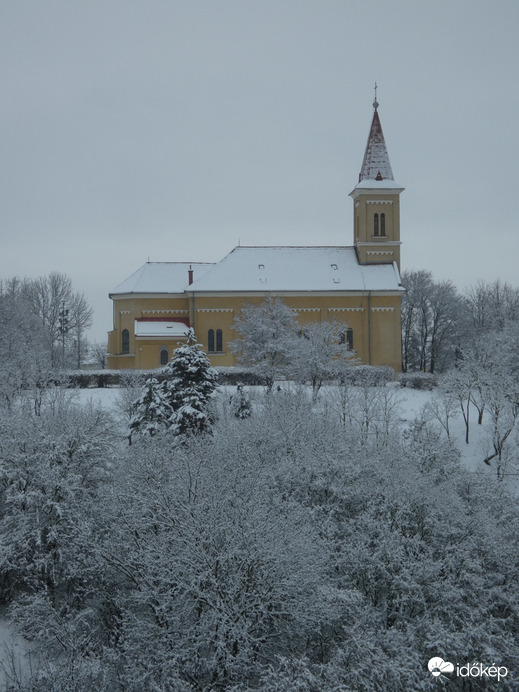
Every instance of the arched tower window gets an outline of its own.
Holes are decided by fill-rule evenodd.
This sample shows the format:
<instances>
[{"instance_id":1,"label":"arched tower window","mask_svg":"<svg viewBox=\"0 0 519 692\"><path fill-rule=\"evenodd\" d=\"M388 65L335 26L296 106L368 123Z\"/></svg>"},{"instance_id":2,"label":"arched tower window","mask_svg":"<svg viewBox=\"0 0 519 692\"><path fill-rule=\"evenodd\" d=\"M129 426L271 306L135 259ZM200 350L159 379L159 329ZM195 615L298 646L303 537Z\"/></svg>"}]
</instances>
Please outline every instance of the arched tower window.
<instances>
[{"instance_id":1,"label":"arched tower window","mask_svg":"<svg viewBox=\"0 0 519 692\"><path fill-rule=\"evenodd\" d=\"M167 364L169 360L169 355L167 347L163 346L160 350L160 365L162 366L167 365Z\"/></svg>"},{"instance_id":2,"label":"arched tower window","mask_svg":"<svg viewBox=\"0 0 519 692\"><path fill-rule=\"evenodd\" d=\"M208 330L208 351L210 352L214 352L215 350L215 334L213 329L209 329L211 330Z\"/></svg>"},{"instance_id":3,"label":"arched tower window","mask_svg":"<svg viewBox=\"0 0 519 692\"><path fill-rule=\"evenodd\" d=\"M385 213L381 213L380 218L380 234L383 236L385 236Z\"/></svg>"},{"instance_id":4,"label":"arched tower window","mask_svg":"<svg viewBox=\"0 0 519 692\"><path fill-rule=\"evenodd\" d=\"M374 234L375 236L379 236L379 215L380 214L376 213L374 215Z\"/></svg>"},{"instance_id":5,"label":"arched tower window","mask_svg":"<svg viewBox=\"0 0 519 692\"><path fill-rule=\"evenodd\" d=\"M218 352L222 352L223 350L223 334L221 329L216 330L216 351Z\"/></svg>"},{"instance_id":6,"label":"arched tower window","mask_svg":"<svg viewBox=\"0 0 519 692\"><path fill-rule=\"evenodd\" d=\"M125 354L129 353L130 350L129 345L130 347L129 336L129 330L125 328L122 332L122 353Z\"/></svg>"}]
</instances>

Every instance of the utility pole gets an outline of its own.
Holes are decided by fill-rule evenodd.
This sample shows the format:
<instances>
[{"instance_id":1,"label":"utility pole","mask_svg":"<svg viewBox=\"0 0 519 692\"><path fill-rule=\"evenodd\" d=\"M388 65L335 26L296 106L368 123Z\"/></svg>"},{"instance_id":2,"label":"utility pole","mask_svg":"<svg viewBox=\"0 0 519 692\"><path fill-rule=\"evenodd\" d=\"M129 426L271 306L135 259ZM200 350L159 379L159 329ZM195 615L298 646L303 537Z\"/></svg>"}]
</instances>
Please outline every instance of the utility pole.
<instances>
[{"instance_id":1,"label":"utility pole","mask_svg":"<svg viewBox=\"0 0 519 692\"><path fill-rule=\"evenodd\" d=\"M69 329L68 324L68 318L69 310L65 308L65 300L62 304L62 309L59 314L59 331L61 336L62 342L62 365L65 369L65 337Z\"/></svg>"}]
</instances>

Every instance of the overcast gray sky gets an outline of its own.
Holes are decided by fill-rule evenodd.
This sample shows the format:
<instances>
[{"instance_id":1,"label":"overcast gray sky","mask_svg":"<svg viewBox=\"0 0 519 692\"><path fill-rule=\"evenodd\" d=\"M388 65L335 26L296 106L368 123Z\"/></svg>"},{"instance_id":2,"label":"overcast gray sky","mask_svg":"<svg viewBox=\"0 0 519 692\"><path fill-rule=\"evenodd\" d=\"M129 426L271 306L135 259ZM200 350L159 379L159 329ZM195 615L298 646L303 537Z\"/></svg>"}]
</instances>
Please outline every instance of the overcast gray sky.
<instances>
[{"instance_id":1,"label":"overcast gray sky","mask_svg":"<svg viewBox=\"0 0 519 692\"><path fill-rule=\"evenodd\" d=\"M218 261L236 245L352 245L352 202L348 195L357 182L372 115L373 85L377 80L379 111L395 179L406 188L402 198L402 268L431 270L437 280L450 278L462 289L478 280L500 278L518 286L519 216L517 212L519 92L519 2L515 0L392 0L182 0L1 0L0 5L0 60L1 80L0 277L45 275L54 270L67 273L96 310L91 340L103 340L112 323L109 291L147 261Z\"/></svg>"}]
</instances>

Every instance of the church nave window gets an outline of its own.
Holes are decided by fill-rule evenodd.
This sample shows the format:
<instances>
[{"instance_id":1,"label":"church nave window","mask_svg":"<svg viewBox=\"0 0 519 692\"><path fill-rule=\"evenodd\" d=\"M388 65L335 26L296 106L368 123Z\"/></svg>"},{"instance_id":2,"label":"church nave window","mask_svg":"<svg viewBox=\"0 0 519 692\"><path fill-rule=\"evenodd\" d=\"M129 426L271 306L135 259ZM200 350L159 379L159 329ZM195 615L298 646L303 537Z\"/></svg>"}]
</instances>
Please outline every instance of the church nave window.
<instances>
[{"instance_id":1,"label":"church nave window","mask_svg":"<svg viewBox=\"0 0 519 692\"><path fill-rule=\"evenodd\" d=\"M129 329L124 329L122 332L122 353L125 354L129 353L130 349L129 333Z\"/></svg>"},{"instance_id":2,"label":"church nave window","mask_svg":"<svg viewBox=\"0 0 519 692\"><path fill-rule=\"evenodd\" d=\"M215 335L215 330L211 329L208 332L208 352L213 353L219 353L223 352L223 333L221 329L217 329Z\"/></svg>"},{"instance_id":3,"label":"church nave window","mask_svg":"<svg viewBox=\"0 0 519 692\"><path fill-rule=\"evenodd\" d=\"M348 327L345 332L341 332L339 336L339 343L346 345L348 350L353 350L353 329Z\"/></svg>"},{"instance_id":4,"label":"church nave window","mask_svg":"<svg viewBox=\"0 0 519 692\"><path fill-rule=\"evenodd\" d=\"M163 346L160 350L160 365L162 366L167 365L167 364L169 360L169 355L167 347Z\"/></svg>"},{"instance_id":5,"label":"church nave window","mask_svg":"<svg viewBox=\"0 0 519 692\"><path fill-rule=\"evenodd\" d=\"M379 230L379 215L380 214L376 213L374 215L374 234L375 236L379 236L380 235Z\"/></svg>"}]
</instances>

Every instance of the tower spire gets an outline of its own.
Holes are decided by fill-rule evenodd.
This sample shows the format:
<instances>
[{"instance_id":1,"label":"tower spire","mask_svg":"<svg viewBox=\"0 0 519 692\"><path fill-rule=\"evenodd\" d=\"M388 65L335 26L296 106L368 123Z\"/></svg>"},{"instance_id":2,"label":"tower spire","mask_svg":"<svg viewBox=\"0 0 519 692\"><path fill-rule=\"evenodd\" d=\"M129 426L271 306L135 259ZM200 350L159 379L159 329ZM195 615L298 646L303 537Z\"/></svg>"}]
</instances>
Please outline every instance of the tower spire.
<instances>
[{"instance_id":1,"label":"tower spire","mask_svg":"<svg viewBox=\"0 0 519 692\"><path fill-rule=\"evenodd\" d=\"M363 180L394 180L380 120L378 112L377 90L378 86L375 81L375 97L373 103L374 112L363 161L362 167L359 176L359 183Z\"/></svg>"}]
</instances>

